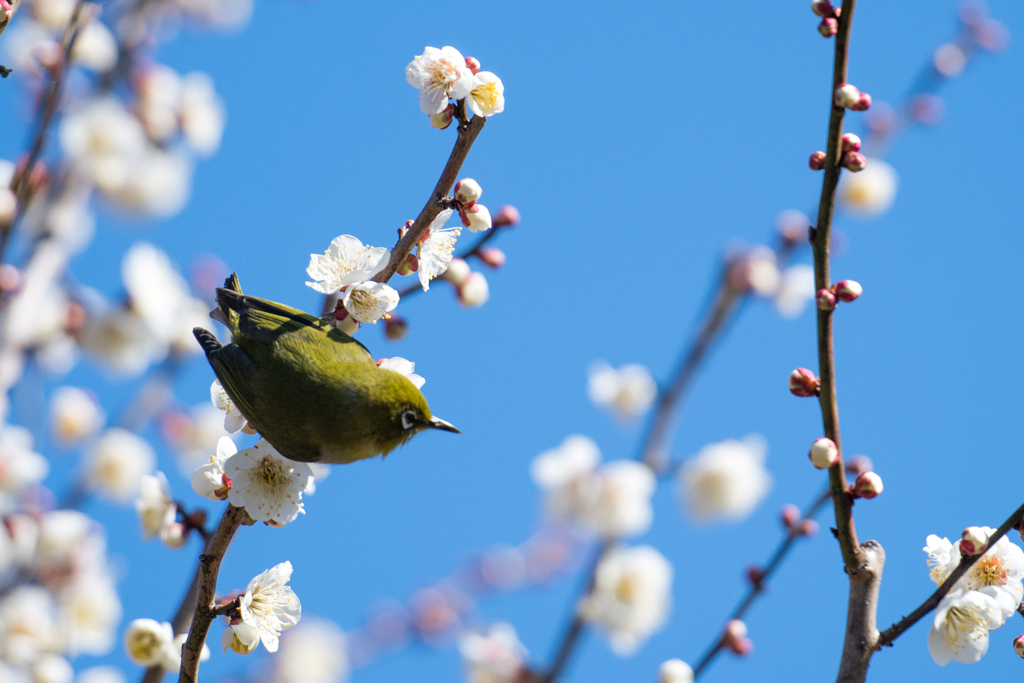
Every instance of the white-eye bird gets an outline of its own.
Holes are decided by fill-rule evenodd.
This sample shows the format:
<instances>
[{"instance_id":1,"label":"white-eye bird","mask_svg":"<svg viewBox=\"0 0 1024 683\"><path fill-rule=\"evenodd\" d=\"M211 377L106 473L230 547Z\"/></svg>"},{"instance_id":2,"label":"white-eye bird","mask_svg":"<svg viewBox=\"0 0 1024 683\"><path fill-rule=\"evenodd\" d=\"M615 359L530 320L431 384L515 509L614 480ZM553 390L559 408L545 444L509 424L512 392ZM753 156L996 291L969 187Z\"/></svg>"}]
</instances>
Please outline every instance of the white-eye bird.
<instances>
[{"instance_id":1,"label":"white-eye bird","mask_svg":"<svg viewBox=\"0 0 1024 683\"><path fill-rule=\"evenodd\" d=\"M199 327L192 330L227 394L254 429L287 458L304 462L347 463L388 453L424 429L437 429L460 433L452 424L433 416L421 391L404 375L378 366L369 351L359 342L316 317L276 302L243 295L236 274L232 274L216 294L217 307L210 317L225 324L232 333L232 342L223 346L211 332Z\"/></svg>"}]
</instances>

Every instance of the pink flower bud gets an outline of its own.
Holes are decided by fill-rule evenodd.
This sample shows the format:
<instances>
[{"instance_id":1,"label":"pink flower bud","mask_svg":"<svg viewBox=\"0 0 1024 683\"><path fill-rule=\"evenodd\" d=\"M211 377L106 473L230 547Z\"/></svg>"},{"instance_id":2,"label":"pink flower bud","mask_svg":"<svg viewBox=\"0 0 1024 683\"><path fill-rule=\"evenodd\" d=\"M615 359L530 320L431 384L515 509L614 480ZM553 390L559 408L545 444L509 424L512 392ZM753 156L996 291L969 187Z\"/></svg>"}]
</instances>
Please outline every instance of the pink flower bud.
<instances>
[{"instance_id":1,"label":"pink flower bud","mask_svg":"<svg viewBox=\"0 0 1024 683\"><path fill-rule=\"evenodd\" d=\"M441 275L444 279L457 286L462 285L471 274L471 269L467 262L460 258L453 258L445 272Z\"/></svg>"},{"instance_id":2,"label":"pink flower bud","mask_svg":"<svg viewBox=\"0 0 1024 683\"><path fill-rule=\"evenodd\" d=\"M962 539L960 543L960 550L962 555L966 557L982 554L987 550L988 545L988 535L983 531L981 527L973 526L964 530L962 534Z\"/></svg>"},{"instance_id":3,"label":"pink flower bud","mask_svg":"<svg viewBox=\"0 0 1024 683\"><path fill-rule=\"evenodd\" d=\"M821 151L815 151L810 155L809 164L810 169L816 171L824 169L827 156L825 152Z\"/></svg>"},{"instance_id":4,"label":"pink flower bud","mask_svg":"<svg viewBox=\"0 0 1024 683\"><path fill-rule=\"evenodd\" d=\"M871 108L872 102L872 98L870 94L866 93L861 93L856 103L850 108L855 111L865 111Z\"/></svg>"},{"instance_id":5,"label":"pink flower bud","mask_svg":"<svg viewBox=\"0 0 1024 683\"><path fill-rule=\"evenodd\" d=\"M506 227L515 227L520 221L520 215L518 211L514 206L508 205L503 205L494 216L493 223L493 227L497 228Z\"/></svg>"},{"instance_id":6,"label":"pink flower bud","mask_svg":"<svg viewBox=\"0 0 1024 683\"><path fill-rule=\"evenodd\" d=\"M1024 659L1024 635L1020 635L1014 639L1013 643L1013 647L1016 654Z\"/></svg>"},{"instance_id":7,"label":"pink flower bud","mask_svg":"<svg viewBox=\"0 0 1024 683\"><path fill-rule=\"evenodd\" d=\"M409 254L405 261L398 266L397 273L404 276L418 271L418 258L413 254Z\"/></svg>"},{"instance_id":8,"label":"pink flower bud","mask_svg":"<svg viewBox=\"0 0 1024 683\"><path fill-rule=\"evenodd\" d=\"M820 387L819 381L811 370L804 368L797 368L789 375L788 384L790 392L796 396L801 397L808 397L817 395Z\"/></svg>"},{"instance_id":9,"label":"pink flower bud","mask_svg":"<svg viewBox=\"0 0 1024 683\"><path fill-rule=\"evenodd\" d=\"M855 152L860 150L861 146L861 139L857 135L850 133L845 133L842 137L842 148L844 152L854 151Z\"/></svg>"},{"instance_id":10,"label":"pink flower bud","mask_svg":"<svg viewBox=\"0 0 1024 683\"><path fill-rule=\"evenodd\" d=\"M984 49L991 52L997 52L1005 49L1009 39L1009 32L1006 26L1001 22L991 19L986 19L978 25L974 27L973 36L978 45Z\"/></svg>"},{"instance_id":11,"label":"pink flower bud","mask_svg":"<svg viewBox=\"0 0 1024 683\"><path fill-rule=\"evenodd\" d=\"M816 295L816 304L818 309L824 311L830 311L834 309L836 304L836 297L830 289L819 289Z\"/></svg>"},{"instance_id":12,"label":"pink flower bud","mask_svg":"<svg viewBox=\"0 0 1024 683\"><path fill-rule=\"evenodd\" d=\"M865 156L858 152L847 152L843 155L841 165L852 172L858 172L867 167L867 160Z\"/></svg>"},{"instance_id":13,"label":"pink flower bud","mask_svg":"<svg viewBox=\"0 0 1024 683\"><path fill-rule=\"evenodd\" d=\"M860 297L863 291L862 287L858 282L851 280L844 280L837 283L833 288L836 298L844 302L851 302Z\"/></svg>"},{"instance_id":14,"label":"pink flower bud","mask_svg":"<svg viewBox=\"0 0 1024 683\"><path fill-rule=\"evenodd\" d=\"M390 340L397 340L402 338L408 333L408 324L405 319L392 313L390 317L385 320L385 335Z\"/></svg>"},{"instance_id":15,"label":"pink flower bud","mask_svg":"<svg viewBox=\"0 0 1024 683\"><path fill-rule=\"evenodd\" d=\"M855 497L870 499L875 497L883 491L883 483L881 477L875 472L868 471L859 474L852 488L852 492Z\"/></svg>"},{"instance_id":16,"label":"pink flower bud","mask_svg":"<svg viewBox=\"0 0 1024 683\"><path fill-rule=\"evenodd\" d=\"M429 116L430 124L435 128L443 130L450 126L454 118L455 109L455 105L450 103L444 111Z\"/></svg>"},{"instance_id":17,"label":"pink flower bud","mask_svg":"<svg viewBox=\"0 0 1024 683\"><path fill-rule=\"evenodd\" d=\"M873 466L871 459L864 455L857 455L844 459L844 466L847 472L853 475L857 475L872 470Z\"/></svg>"},{"instance_id":18,"label":"pink flower bud","mask_svg":"<svg viewBox=\"0 0 1024 683\"><path fill-rule=\"evenodd\" d=\"M798 507L793 504L785 504L781 510L780 517L784 527L788 530L792 528L801 518L801 513Z\"/></svg>"},{"instance_id":19,"label":"pink flower bud","mask_svg":"<svg viewBox=\"0 0 1024 683\"><path fill-rule=\"evenodd\" d=\"M825 38L830 38L835 36L838 31L838 20L833 17L827 17L822 20L818 26L818 32Z\"/></svg>"},{"instance_id":20,"label":"pink flower bud","mask_svg":"<svg viewBox=\"0 0 1024 683\"><path fill-rule=\"evenodd\" d=\"M726 623L723 637L726 639L735 639L748 637L748 629L743 621L738 619L733 619Z\"/></svg>"},{"instance_id":21,"label":"pink flower bud","mask_svg":"<svg viewBox=\"0 0 1024 683\"><path fill-rule=\"evenodd\" d=\"M489 299L489 287L486 279L482 272L472 272L462 285L458 289L458 298L460 303L465 306L473 308L481 306Z\"/></svg>"},{"instance_id":22,"label":"pink flower bud","mask_svg":"<svg viewBox=\"0 0 1024 683\"><path fill-rule=\"evenodd\" d=\"M475 202L459 211L462 224L472 232L491 229L492 225L492 220L488 209L483 205Z\"/></svg>"},{"instance_id":23,"label":"pink flower bud","mask_svg":"<svg viewBox=\"0 0 1024 683\"><path fill-rule=\"evenodd\" d=\"M819 527L817 522L812 519L803 519L795 532L800 536L807 537L811 537L817 534Z\"/></svg>"},{"instance_id":24,"label":"pink flower bud","mask_svg":"<svg viewBox=\"0 0 1024 683\"><path fill-rule=\"evenodd\" d=\"M722 637L722 643L725 648L738 655L746 655L753 651L753 643L747 636L747 627L743 621L736 619L728 621Z\"/></svg>"},{"instance_id":25,"label":"pink flower bud","mask_svg":"<svg viewBox=\"0 0 1024 683\"><path fill-rule=\"evenodd\" d=\"M760 587L765 578L765 572L759 565L751 565L746 568L745 574L746 578L753 587Z\"/></svg>"},{"instance_id":26,"label":"pink flower bud","mask_svg":"<svg viewBox=\"0 0 1024 683\"><path fill-rule=\"evenodd\" d=\"M861 93L853 84L844 83L837 87L834 93L834 102L836 106L846 109L854 107L860 99Z\"/></svg>"},{"instance_id":27,"label":"pink flower bud","mask_svg":"<svg viewBox=\"0 0 1024 683\"><path fill-rule=\"evenodd\" d=\"M465 178L456 183L453 195L455 199L465 206L469 206L478 200L482 194L482 188L473 178Z\"/></svg>"},{"instance_id":28,"label":"pink flower bud","mask_svg":"<svg viewBox=\"0 0 1024 683\"><path fill-rule=\"evenodd\" d=\"M480 62L476 58L469 56L465 57L466 65L474 75L478 73L481 67Z\"/></svg>"},{"instance_id":29,"label":"pink flower bud","mask_svg":"<svg viewBox=\"0 0 1024 683\"><path fill-rule=\"evenodd\" d=\"M828 0L813 0L811 8L814 14L820 17L831 17L834 13L834 9L832 3Z\"/></svg>"},{"instance_id":30,"label":"pink flower bud","mask_svg":"<svg viewBox=\"0 0 1024 683\"><path fill-rule=\"evenodd\" d=\"M506 263L506 255L500 248L491 248L485 248L479 252L479 258L483 263L492 268L500 268Z\"/></svg>"},{"instance_id":31,"label":"pink flower bud","mask_svg":"<svg viewBox=\"0 0 1024 683\"><path fill-rule=\"evenodd\" d=\"M945 113L945 106L943 100L937 95L930 93L923 93L913 98L910 104L910 111L913 118L918 124L929 126L938 124L942 119Z\"/></svg>"},{"instance_id":32,"label":"pink flower bud","mask_svg":"<svg viewBox=\"0 0 1024 683\"><path fill-rule=\"evenodd\" d=\"M809 457L813 465L819 469L826 469L837 463L839 459L839 452L837 446L831 439L825 438L819 438L813 443L809 453Z\"/></svg>"}]
</instances>

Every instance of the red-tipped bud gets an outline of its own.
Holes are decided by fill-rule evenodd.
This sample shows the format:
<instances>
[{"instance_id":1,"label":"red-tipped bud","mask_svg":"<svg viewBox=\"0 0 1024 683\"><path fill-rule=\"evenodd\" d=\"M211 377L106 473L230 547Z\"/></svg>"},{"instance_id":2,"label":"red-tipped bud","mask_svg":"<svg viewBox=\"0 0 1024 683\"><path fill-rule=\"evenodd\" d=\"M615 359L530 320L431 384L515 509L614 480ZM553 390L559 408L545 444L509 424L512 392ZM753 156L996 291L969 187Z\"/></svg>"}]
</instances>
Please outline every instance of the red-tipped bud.
<instances>
[{"instance_id":1,"label":"red-tipped bud","mask_svg":"<svg viewBox=\"0 0 1024 683\"><path fill-rule=\"evenodd\" d=\"M836 298L833 292L829 289L823 289L818 290L816 297L816 304L818 309L824 311L830 311L834 309L836 304Z\"/></svg>"},{"instance_id":2,"label":"red-tipped bud","mask_svg":"<svg viewBox=\"0 0 1024 683\"><path fill-rule=\"evenodd\" d=\"M870 94L866 93L861 93L857 101L850 109L857 111L867 111L872 106L872 98Z\"/></svg>"},{"instance_id":3,"label":"red-tipped bud","mask_svg":"<svg viewBox=\"0 0 1024 683\"><path fill-rule=\"evenodd\" d=\"M797 535L805 537L811 537L817 534L819 527L818 523L812 519L803 519L800 523L795 531Z\"/></svg>"},{"instance_id":4,"label":"red-tipped bud","mask_svg":"<svg viewBox=\"0 0 1024 683\"><path fill-rule=\"evenodd\" d=\"M841 165L852 172L858 172L867 167L867 160L865 156L858 152L847 152L843 155Z\"/></svg>"},{"instance_id":5,"label":"red-tipped bud","mask_svg":"<svg viewBox=\"0 0 1024 683\"><path fill-rule=\"evenodd\" d=\"M479 253L480 260L486 265L492 268L500 268L506 263L506 255L500 248L483 248Z\"/></svg>"},{"instance_id":6,"label":"red-tipped bud","mask_svg":"<svg viewBox=\"0 0 1024 683\"><path fill-rule=\"evenodd\" d=\"M404 276L418 271L418 258L413 254L409 254L406 259L397 269L397 274Z\"/></svg>"},{"instance_id":7,"label":"red-tipped bud","mask_svg":"<svg viewBox=\"0 0 1024 683\"><path fill-rule=\"evenodd\" d=\"M389 319L385 319L385 334L388 339L393 340L397 340L403 338L408 332L408 322L403 318L392 313Z\"/></svg>"},{"instance_id":8,"label":"red-tipped bud","mask_svg":"<svg viewBox=\"0 0 1024 683\"><path fill-rule=\"evenodd\" d=\"M480 62L476 58L469 56L465 57L466 65L474 75L478 73L481 67Z\"/></svg>"},{"instance_id":9,"label":"red-tipped bud","mask_svg":"<svg viewBox=\"0 0 1024 683\"><path fill-rule=\"evenodd\" d=\"M753 649L753 643L747 636L748 631L745 623L737 619L733 619L728 622L723 633L722 640L723 646L735 654L743 656L751 653Z\"/></svg>"},{"instance_id":10,"label":"red-tipped bud","mask_svg":"<svg viewBox=\"0 0 1024 683\"><path fill-rule=\"evenodd\" d=\"M825 152L821 151L815 151L810 155L809 164L810 169L815 171L824 170L827 156Z\"/></svg>"},{"instance_id":11,"label":"red-tipped bud","mask_svg":"<svg viewBox=\"0 0 1024 683\"><path fill-rule=\"evenodd\" d=\"M853 84L845 83L838 86L834 92L834 102L836 106L846 109L854 107L860 99L861 93Z\"/></svg>"},{"instance_id":12,"label":"red-tipped bud","mask_svg":"<svg viewBox=\"0 0 1024 683\"><path fill-rule=\"evenodd\" d=\"M520 215L518 211L514 206L508 205L504 205L498 209L498 211L493 218L493 228L514 227L520 222Z\"/></svg>"},{"instance_id":13,"label":"red-tipped bud","mask_svg":"<svg viewBox=\"0 0 1024 683\"><path fill-rule=\"evenodd\" d=\"M447 269L442 275L444 279L457 286L461 286L471 274L471 269L465 260L458 258L453 258Z\"/></svg>"},{"instance_id":14,"label":"red-tipped bud","mask_svg":"<svg viewBox=\"0 0 1024 683\"><path fill-rule=\"evenodd\" d=\"M1014 639L1013 644L1013 648L1016 654L1024 659L1024 635L1020 635Z\"/></svg>"},{"instance_id":15,"label":"red-tipped bud","mask_svg":"<svg viewBox=\"0 0 1024 683\"><path fill-rule=\"evenodd\" d=\"M962 539L960 543L960 549L962 556L967 557L978 555L984 553L988 547L988 535L981 527L973 526L965 529L962 533Z\"/></svg>"},{"instance_id":16,"label":"red-tipped bud","mask_svg":"<svg viewBox=\"0 0 1024 683\"><path fill-rule=\"evenodd\" d=\"M453 194L454 198L464 206L470 205L478 200L482 194L482 188L473 178L465 178L456 183Z\"/></svg>"},{"instance_id":17,"label":"red-tipped bud","mask_svg":"<svg viewBox=\"0 0 1024 683\"><path fill-rule=\"evenodd\" d=\"M826 17L818 24L818 32L825 38L832 38L838 33L838 20L833 17Z\"/></svg>"},{"instance_id":18,"label":"red-tipped bud","mask_svg":"<svg viewBox=\"0 0 1024 683\"><path fill-rule=\"evenodd\" d=\"M455 109L455 105L450 103L444 111L429 116L430 124L435 128L443 130L450 126L454 118Z\"/></svg>"},{"instance_id":19,"label":"red-tipped bud","mask_svg":"<svg viewBox=\"0 0 1024 683\"><path fill-rule=\"evenodd\" d=\"M842 137L842 148L844 152L854 151L855 152L861 150L861 139L857 135L850 133L845 133Z\"/></svg>"},{"instance_id":20,"label":"red-tipped bud","mask_svg":"<svg viewBox=\"0 0 1024 683\"><path fill-rule=\"evenodd\" d=\"M868 471L860 474L853 485L851 491L854 496L867 499L873 498L880 494L883 490L883 483L881 477L875 472Z\"/></svg>"},{"instance_id":21,"label":"red-tipped bud","mask_svg":"<svg viewBox=\"0 0 1024 683\"><path fill-rule=\"evenodd\" d=\"M847 472L852 475L858 475L873 469L873 464L870 458L864 455L855 455L844 460L844 467Z\"/></svg>"},{"instance_id":22,"label":"red-tipped bud","mask_svg":"<svg viewBox=\"0 0 1024 683\"><path fill-rule=\"evenodd\" d=\"M860 297L863 292L862 286L858 282L851 280L844 280L837 283L833 288L836 298L844 302L851 302Z\"/></svg>"},{"instance_id":23,"label":"red-tipped bud","mask_svg":"<svg viewBox=\"0 0 1024 683\"><path fill-rule=\"evenodd\" d=\"M830 17L834 15L834 8L832 4L829 0L813 0L811 7L813 13L820 17Z\"/></svg>"},{"instance_id":24,"label":"red-tipped bud","mask_svg":"<svg viewBox=\"0 0 1024 683\"><path fill-rule=\"evenodd\" d=\"M811 370L804 368L797 368L789 375L788 384L790 392L796 396L801 397L809 397L819 395L820 384L818 379Z\"/></svg>"},{"instance_id":25,"label":"red-tipped bud","mask_svg":"<svg viewBox=\"0 0 1024 683\"><path fill-rule=\"evenodd\" d=\"M781 510L780 517L783 525L787 530L791 530L801 519L801 513L798 507L793 504L785 504Z\"/></svg>"},{"instance_id":26,"label":"red-tipped bud","mask_svg":"<svg viewBox=\"0 0 1024 683\"><path fill-rule=\"evenodd\" d=\"M825 438L819 438L813 443L809 453L809 457L813 465L819 469L826 469L837 463L839 459L839 452L837 446L831 439Z\"/></svg>"},{"instance_id":27,"label":"red-tipped bud","mask_svg":"<svg viewBox=\"0 0 1024 683\"><path fill-rule=\"evenodd\" d=\"M750 582L751 585L757 588L761 586L765 578L765 572L759 565L749 565L745 572L746 579Z\"/></svg>"}]
</instances>

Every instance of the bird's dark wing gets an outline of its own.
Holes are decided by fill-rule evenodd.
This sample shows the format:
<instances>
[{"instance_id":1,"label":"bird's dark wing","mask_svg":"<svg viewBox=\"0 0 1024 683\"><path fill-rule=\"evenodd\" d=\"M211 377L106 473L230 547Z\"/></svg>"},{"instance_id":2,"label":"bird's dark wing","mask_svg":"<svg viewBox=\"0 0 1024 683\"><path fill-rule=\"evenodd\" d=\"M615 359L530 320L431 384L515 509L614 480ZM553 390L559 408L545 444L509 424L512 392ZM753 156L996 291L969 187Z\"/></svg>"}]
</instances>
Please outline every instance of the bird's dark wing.
<instances>
[{"instance_id":1,"label":"bird's dark wing","mask_svg":"<svg viewBox=\"0 0 1024 683\"><path fill-rule=\"evenodd\" d=\"M199 327L193 329L194 335L202 346L211 365L225 390L247 420L256 414L251 399L253 395L252 380L257 370L256 364L245 351L234 344L222 345L211 332Z\"/></svg>"}]
</instances>

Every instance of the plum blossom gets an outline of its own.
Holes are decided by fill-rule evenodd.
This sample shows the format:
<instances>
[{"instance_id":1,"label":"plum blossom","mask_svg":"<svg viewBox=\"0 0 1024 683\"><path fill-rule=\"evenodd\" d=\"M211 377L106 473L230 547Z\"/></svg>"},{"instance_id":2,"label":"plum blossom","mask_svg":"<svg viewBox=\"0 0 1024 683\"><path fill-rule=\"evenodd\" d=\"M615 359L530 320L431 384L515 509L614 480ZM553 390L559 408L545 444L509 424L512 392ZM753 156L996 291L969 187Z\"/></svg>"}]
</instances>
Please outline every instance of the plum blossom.
<instances>
[{"instance_id":1,"label":"plum blossom","mask_svg":"<svg viewBox=\"0 0 1024 683\"><path fill-rule=\"evenodd\" d=\"M50 407L52 430L59 441L68 444L80 441L99 432L105 421L105 415L96 396L88 390L71 386L63 386L55 390L51 398Z\"/></svg>"},{"instance_id":2,"label":"plum blossom","mask_svg":"<svg viewBox=\"0 0 1024 683\"><path fill-rule=\"evenodd\" d=\"M140 494L135 503L136 510L139 517L143 532L143 540L149 540L158 536L162 538L168 532L168 528L175 522L177 514L177 507L171 495L170 487L165 475L158 470L155 476L149 475L142 477Z\"/></svg>"},{"instance_id":3,"label":"plum blossom","mask_svg":"<svg viewBox=\"0 0 1024 683\"><path fill-rule=\"evenodd\" d=\"M103 495L118 502L128 503L138 494L143 476L152 471L156 461L156 455L152 448L145 440L119 427L115 427L107 430L99 439L89 453L85 466L85 474L88 485Z\"/></svg>"},{"instance_id":4,"label":"plum blossom","mask_svg":"<svg viewBox=\"0 0 1024 683\"><path fill-rule=\"evenodd\" d=\"M991 589L990 593L1000 604L1004 620L1014 613L1024 597L1024 551L1004 535L978 559L954 587L973 591ZM930 578L940 585L961 562L960 540L951 543L945 538L929 535L924 550L929 556ZM981 526L977 531L986 538L991 537L995 529Z\"/></svg>"},{"instance_id":5,"label":"plum blossom","mask_svg":"<svg viewBox=\"0 0 1024 683\"><path fill-rule=\"evenodd\" d=\"M284 458L267 440L261 439L256 445L238 452L227 458L224 465L225 475L233 482L227 496L232 505L243 507L253 519L275 526L281 526L295 520L299 513L303 511L302 494L307 492L313 480L312 472L307 464Z\"/></svg>"},{"instance_id":6,"label":"plum blossom","mask_svg":"<svg viewBox=\"0 0 1024 683\"><path fill-rule=\"evenodd\" d=\"M475 115L488 117L503 112L505 103L504 88L501 79L491 72L487 71L481 71L476 74L476 83L470 93L467 103Z\"/></svg>"},{"instance_id":7,"label":"plum blossom","mask_svg":"<svg viewBox=\"0 0 1024 683\"><path fill-rule=\"evenodd\" d=\"M782 271L780 285L774 299L775 307L781 316L788 319L793 319L799 317L815 297L814 278L813 267L805 264L798 264L789 267Z\"/></svg>"},{"instance_id":8,"label":"plum blossom","mask_svg":"<svg viewBox=\"0 0 1024 683\"><path fill-rule=\"evenodd\" d=\"M277 651L281 631L297 624L301 616L301 605L293 590L285 585L292 575L292 564L286 561L267 570L252 579L248 585L245 593L240 599L240 610L242 622L256 630L265 648L272 653Z\"/></svg>"},{"instance_id":9,"label":"plum blossom","mask_svg":"<svg viewBox=\"0 0 1024 683\"><path fill-rule=\"evenodd\" d=\"M592 363L588 371L588 396L594 404L610 412L620 419L629 420L643 415L650 407L657 395L657 387L650 373L644 366L636 364L626 364L616 369L603 361Z\"/></svg>"},{"instance_id":10,"label":"plum blossom","mask_svg":"<svg viewBox=\"0 0 1024 683\"><path fill-rule=\"evenodd\" d=\"M152 619L142 618L133 620L129 625L124 637L125 647L129 659L138 665L147 667L156 665L162 662L164 648L170 646L174 639L174 634L171 624L166 622L161 623Z\"/></svg>"},{"instance_id":11,"label":"plum blossom","mask_svg":"<svg viewBox=\"0 0 1024 683\"><path fill-rule=\"evenodd\" d=\"M470 630L460 638L458 646L466 669L466 678L471 683L516 683L522 679L527 652L517 636L515 629L508 623L500 622L493 625L485 632Z\"/></svg>"},{"instance_id":12,"label":"plum blossom","mask_svg":"<svg viewBox=\"0 0 1024 683\"><path fill-rule=\"evenodd\" d=\"M419 262L417 274L424 291L429 290L429 281L445 272L452 261L455 243L461 232L461 228L457 226L444 228L444 224L454 212L450 209L445 209L432 221L427 238L420 243L417 248Z\"/></svg>"},{"instance_id":13,"label":"plum blossom","mask_svg":"<svg viewBox=\"0 0 1024 683\"><path fill-rule=\"evenodd\" d=\"M222 437L218 442L216 452L209 457L209 462L196 469L192 475L191 482L193 490L199 495L212 500L225 500L228 496L228 491L232 484L231 480L226 476L224 467L228 458L236 454L237 449L233 441L228 437Z\"/></svg>"},{"instance_id":14,"label":"plum blossom","mask_svg":"<svg viewBox=\"0 0 1024 683\"><path fill-rule=\"evenodd\" d=\"M416 56L406 69L406 79L409 84L420 90L419 103L424 114L431 115L442 113L448 105L448 98L456 100L465 98L478 83L472 72L467 66L464 58L460 52L451 46L446 46L440 49L428 46L424 48L423 54Z\"/></svg>"},{"instance_id":15,"label":"plum blossom","mask_svg":"<svg viewBox=\"0 0 1024 683\"><path fill-rule=\"evenodd\" d=\"M758 435L750 435L741 442L731 439L705 446L697 455L684 463L679 472L679 490L691 516L698 520L707 521L722 519L740 520L746 517L767 494L772 484L771 476L764 467L767 445L764 439Z\"/></svg>"},{"instance_id":16,"label":"plum blossom","mask_svg":"<svg viewBox=\"0 0 1024 683\"><path fill-rule=\"evenodd\" d=\"M224 429L230 434L243 430L247 423L246 419L240 412L226 392L218 379L215 379L211 386L211 400L213 405L224 412Z\"/></svg>"},{"instance_id":17,"label":"plum blossom","mask_svg":"<svg viewBox=\"0 0 1024 683\"><path fill-rule=\"evenodd\" d=\"M14 425L3 425L0 429L0 500L3 493L19 494L27 487L37 484L43 480L49 472L49 463L46 458L33 450L33 438L31 432L26 428Z\"/></svg>"},{"instance_id":18,"label":"plum blossom","mask_svg":"<svg viewBox=\"0 0 1024 683\"><path fill-rule=\"evenodd\" d=\"M422 387L425 382L425 378L415 373L415 365L413 362L401 357L395 357L377 360L378 367L396 372L407 377L418 389Z\"/></svg>"},{"instance_id":19,"label":"plum blossom","mask_svg":"<svg viewBox=\"0 0 1024 683\"><path fill-rule=\"evenodd\" d=\"M593 591L580 604L579 612L584 619L594 622L607 633L612 648L618 655L632 654L646 639L663 625L670 609L673 570L668 560L650 545L637 547L612 550L602 559L597 569Z\"/></svg>"},{"instance_id":20,"label":"plum blossom","mask_svg":"<svg viewBox=\"0 0 1024 683\"><path fill-rule=\"evenodd\" d=\"M369 281L348 285L345 289L343 304L353 319L361 323L374 323L396 307L399 301L399 293L387 284Z\"/></svg>"},{"instance_id":21,"label":"plum blossom","mask_svg":"<svg viewBox=\"0 0 1024 683\"><path fill-rule=\"evenodd\" d=\"M894 168L882 160L873 158L868 160L867 167L859 172L842 174L838 190L838 202L842 208L854 215L866 218L877 217L890 209L896 197L898 186L898 175Z\"/></svg>"},{"instance_id":22,"label":"plum blossom","mask_svg":"<svg viewBox=\"0 0 1024 683\"><path fill-rule=\"evenodd\" d=\"M987 651L989 643L989 632L1002 625L1004 618L998 599L991 594L995 589L989 588L979 591L957 588L946 595L938 605L928 639L929 652L937 664L944 666L952 661L968 664L978 662Z\"/></svg>"},{"instance_id":23,"label":"plum blossom","mask_svg":"<svg viewBox=\"0 0 1024 683\"><path fill-rule=\"evenodd\" d=\"M311 619L303 621L282 638L280 650L273 660L274 666L274 680L280 683L336 683L345 679L349 669L345 635L337 625L330 621L322 619Z\"/></svg>"},{"instance_id":24,"label":"plum blossom","mask_svg":"<svg viewBox=\"0 0 1024 683\"><path fill-rule=\"evenodd\" d=\"M346 285L367 281L386 267L391 252L387 249L367 246L351 235L342 235L335 238L323 255L312 254L306 273L315 281L307 281L306 285L324 294L333 294Z\"/></svg>"}]
</instances>

